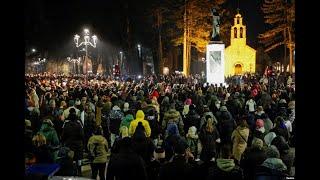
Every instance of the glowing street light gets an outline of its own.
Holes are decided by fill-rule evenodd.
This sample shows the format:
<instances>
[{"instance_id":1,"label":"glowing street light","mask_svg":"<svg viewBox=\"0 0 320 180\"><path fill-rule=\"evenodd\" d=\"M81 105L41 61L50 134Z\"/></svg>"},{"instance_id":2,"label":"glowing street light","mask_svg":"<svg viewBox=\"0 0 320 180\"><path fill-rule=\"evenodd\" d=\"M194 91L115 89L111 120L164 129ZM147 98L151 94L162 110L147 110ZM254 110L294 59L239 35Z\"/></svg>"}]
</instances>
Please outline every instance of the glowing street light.
<instances>
[{"instance_id":1,"label":"glowing street light","mask_svg":"<svg viewBox=\"0 0 320 180\"><path fill-rule=\"evenodd\" d=\"M82 49L82 50L86 52L86 60L88 57L88 45L93 47L96 48L97 41L98 39L96 35L93 35L90 39L90 33L89 29L85 28L84 31L84 41L80 42L79 43L80 36L78 34L74 35L74 40L76 47L79 47L84 45L86 47ZM85 65L85 69L86 69L84 73L87 74L88 70L88 62L86 61ZM92 43L91 41L92 38Z\"/></svg>"},{"instance_id":2,"label":"glowing street light","mask_svg":"<svg viewBox=\"0 0 320 180\"><path fill-rule=\"evenodd\" d=\"M36 52L36 49L33 48L32 51L33 53Z\"/></svg>"}]
</instances>

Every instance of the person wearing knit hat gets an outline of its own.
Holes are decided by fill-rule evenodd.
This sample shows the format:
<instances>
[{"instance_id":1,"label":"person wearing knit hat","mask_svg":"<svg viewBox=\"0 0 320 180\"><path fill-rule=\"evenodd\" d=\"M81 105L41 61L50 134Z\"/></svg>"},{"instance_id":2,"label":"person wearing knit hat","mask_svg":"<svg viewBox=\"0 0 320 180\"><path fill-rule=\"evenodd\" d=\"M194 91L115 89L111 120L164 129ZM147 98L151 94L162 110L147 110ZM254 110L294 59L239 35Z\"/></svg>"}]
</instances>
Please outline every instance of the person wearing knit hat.
<instances>
[{"instance_id":1,"label":"person wearing knit hat","mask_svg":"<svg viewBox=\"0 0 320 180\"><path fill-rule=\"evenodd\" d=\"M285 172L287 169L287 167L280 158L280 154L276 146L272 145L266 149L266 154L267 158L262 164L262 166L267 168L268 169L272 170L276 170L280 172Z\"/></svg>"},{"instance_id":2,"label":"person wearing knit hat","mask_svg":"<svg viewBox=\"0 0 320 180\"><path fill-rule=\"evenodd\" d=\"M265 150L263 147L263 140L262 140L258 138L254 138L252 142L251 147L246 150L244 154L243 158L240 163L243 168L244 175L244 179L254 179L255 171L256 167L260 166L267 158L265 151Z\"/></svg>"},{"instance_id":3,"label":"person wearing knit hat","mask_svg":"<svg viewBox=\"0 0 320 180\"><path fill-rule=\"evenodd\" d=\"M192 100L189 98L185 100L184 104L187 105L191 105L192 104Z\"/></svg>"}]
</instances>

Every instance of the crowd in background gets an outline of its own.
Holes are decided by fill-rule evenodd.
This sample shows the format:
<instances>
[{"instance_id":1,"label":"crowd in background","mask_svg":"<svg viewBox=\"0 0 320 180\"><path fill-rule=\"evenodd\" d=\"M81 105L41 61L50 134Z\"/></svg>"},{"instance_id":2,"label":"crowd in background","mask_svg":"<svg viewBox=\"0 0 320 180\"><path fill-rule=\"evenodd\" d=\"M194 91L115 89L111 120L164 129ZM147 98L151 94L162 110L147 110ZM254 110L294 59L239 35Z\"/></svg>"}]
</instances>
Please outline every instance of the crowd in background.
<instances>
[{"instance_id":1,"label":"crowd in background","mask_svg":"<svg viewBox=\"0 0 320 180\"><path fill-rule=\"evenodd\" d=\"M150 76L139 79L115 80L101 76L90 76L76 75L72 76L49 74L26 74L25 79L25 136L24 143L25 149L26 165L41 163L59 163L60 169L55 175L68 176L82 176L81 168L85 158L90 160L92 178L99 176L101 180L117 178L126 179L218 179L228 178L239 179L253 179L257 176L266 175L284 176L295 175L293 171L295 156L291 148L295 146L295 94L294 77L287 74L234 76L226 79L226 86L209 84L199 76L191 76L187 78L181 75L159 76Z\"/></svg>"}]
</instances>

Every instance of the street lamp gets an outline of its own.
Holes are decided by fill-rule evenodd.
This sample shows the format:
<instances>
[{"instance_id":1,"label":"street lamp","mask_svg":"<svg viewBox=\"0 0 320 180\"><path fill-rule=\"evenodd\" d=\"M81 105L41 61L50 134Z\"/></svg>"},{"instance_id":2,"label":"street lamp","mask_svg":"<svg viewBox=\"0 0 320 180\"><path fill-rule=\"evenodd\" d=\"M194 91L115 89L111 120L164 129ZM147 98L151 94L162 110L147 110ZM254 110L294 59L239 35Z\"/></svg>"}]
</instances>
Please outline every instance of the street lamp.
<instances>
[{"instance_id":1,"label":"street lamp","mask_svg":"<svg viewBox=\"0 0 320 180\"><path fill-rule=\"evenodd\" d=\"M137 46L139 53L139 58L141 58L141 45L139 43Z\"/></svg>"},{"instance_id":2,"label":"street lamp","mask_svg":"<svg viewBox=\"0 0 320 180\"><path fill-rule=\"evenodd\" d=\"M36 53L36 49L33 48L31 51L34 53L35 51Z\"/></svg>"},{"instance_id":3,"label":"street lamp","mask_svg":"<svg viewBox=\"0 0 320 180\"><path fill-rule=\"evenodd\" d=\"M88 45L93 47L96 48L97 41L98 39L96 35L93 35L90 39L90 33L89 29L85 28L87 29L84 29L84 41L80 42L79 41L80 37L77 33L74 37L74 41L75 43L77 48L84 45L86 47L82 49L82 50L86 52L86 60L87 60L88 58ZM87 74L88 70L88 63L87 61L86 62L85 65L85 69L86 69L84 73ZM92 43L90 40L92 37Z\"/></svg>"}]
</instances>

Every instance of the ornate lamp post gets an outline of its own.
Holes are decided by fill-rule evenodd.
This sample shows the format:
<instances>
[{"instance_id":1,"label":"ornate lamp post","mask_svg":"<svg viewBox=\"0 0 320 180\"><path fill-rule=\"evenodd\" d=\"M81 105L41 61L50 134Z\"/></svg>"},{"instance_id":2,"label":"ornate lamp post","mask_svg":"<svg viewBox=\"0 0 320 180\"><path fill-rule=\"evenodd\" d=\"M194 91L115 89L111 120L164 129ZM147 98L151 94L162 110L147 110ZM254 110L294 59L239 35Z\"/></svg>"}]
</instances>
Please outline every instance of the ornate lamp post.
<instances>
[{"instance_id":1,"label":"ornate lamp post","mask_svg":"<svg viewBox=\"0 0 320 180\"><path fill-rule=\"evenodd\" d=\"M90 39L90 34L89 29L84 29L84 41L80 42L79 41L80 37L77 33L74 37L74 40L77 48L84 45L85 47L86 56L85 61L85 69L84 74L87 74L89 72L88 67L88 46L92 46L92 47L96 48L97 40L98 40L96 35L93 35Z\"/></svg>"}]
</instances>

